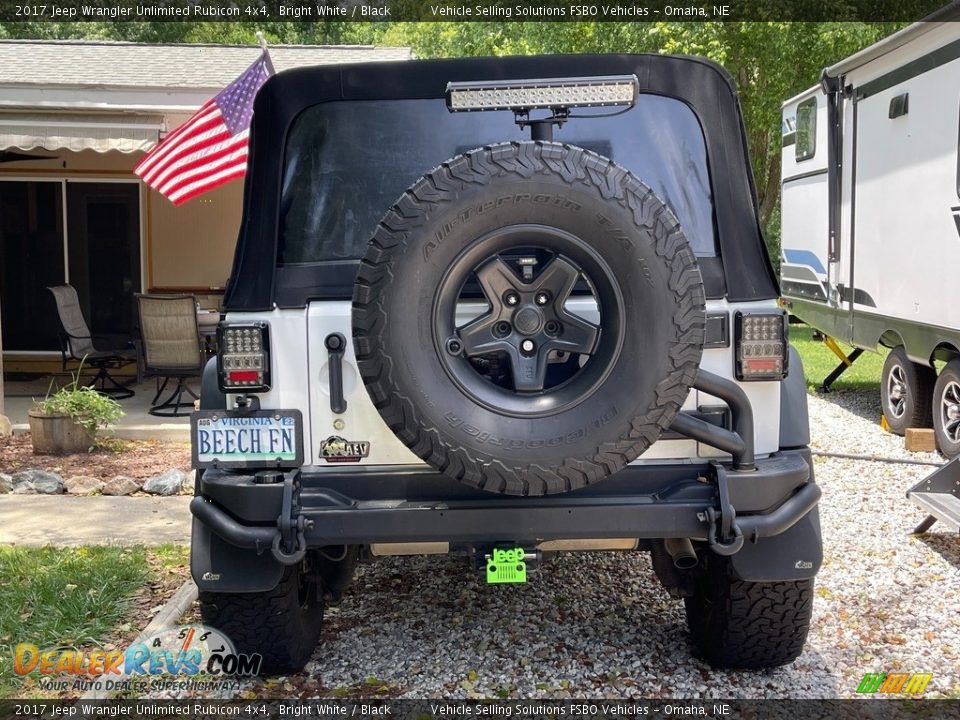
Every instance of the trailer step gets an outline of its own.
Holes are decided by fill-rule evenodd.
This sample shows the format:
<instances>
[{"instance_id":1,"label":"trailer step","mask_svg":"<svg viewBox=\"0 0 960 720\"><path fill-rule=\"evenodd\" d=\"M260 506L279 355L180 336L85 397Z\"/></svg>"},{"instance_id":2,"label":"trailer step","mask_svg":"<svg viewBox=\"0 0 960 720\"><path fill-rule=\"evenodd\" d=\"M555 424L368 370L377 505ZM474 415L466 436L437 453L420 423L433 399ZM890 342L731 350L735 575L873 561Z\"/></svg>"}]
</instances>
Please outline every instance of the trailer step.
<instances>
[{"instance_id":1,"label":"trailer step","mask_svg":"<svg viewBox=\"0 0 960 720\"><path fill-rule=\"evenodd\" d=\"M931 516L960 531L960 498L943 493L926 493L920 492L911 494L911 499Z\"/></svg>"},{"instance_id":2,"label":"trailer step","mask_svg":"<svg viewBox=\"0 0 960 720\"><path fill-rule=\"evenodd\" d=\"M956 458L942 466L921 481L907 492L907 497L928 513L928 517L921 522L914 530L915 534L924 533L938 520L960 532L960 458Z\"/></svg>"}]
</instances>

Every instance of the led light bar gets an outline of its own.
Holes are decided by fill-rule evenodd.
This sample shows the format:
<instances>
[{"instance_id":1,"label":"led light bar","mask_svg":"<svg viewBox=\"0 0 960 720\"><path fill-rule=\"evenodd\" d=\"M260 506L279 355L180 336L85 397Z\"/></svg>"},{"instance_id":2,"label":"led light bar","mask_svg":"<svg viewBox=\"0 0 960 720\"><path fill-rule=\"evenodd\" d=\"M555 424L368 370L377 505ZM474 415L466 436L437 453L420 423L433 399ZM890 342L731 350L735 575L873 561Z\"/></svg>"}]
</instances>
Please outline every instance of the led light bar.
<instances>
[{"instance_id":1,"label":"led light bar","mask_svg":"<svg viewBox=\"0 0 960 720\"><path fill-rule=\"evenodd\" d=\"M772 313L737 313L735 317L736 347L736 376L739 381L760 380L780 380L787 376L787 327L786 316L782 311Z\"/></svg>"},{"instance_id":2,"label":"led light bar","mask_svg":"<svg viewBox=\"0 0 960 720\"><path fill-rule=\"evenodd\" d=\"M218 329L218 371L220 390L234 392L238 391L253 392L265 391L270 388L269 335L267 324L262 321L248 324L221 324Z\"/></svg>"},{"instance_id":3,"label":"led light bar","mask_svg":"<svg viewBox=\"0 0 960 720\"><path fill-rule=\"evenodd\" d=\"M528 111L534 109L566 109L580 107L633 106L638 95L638 81L635 75L480 82L452 82L447 84L447 105L450 112L462 112L492 110Z\"/></svg>"}]
</instances>

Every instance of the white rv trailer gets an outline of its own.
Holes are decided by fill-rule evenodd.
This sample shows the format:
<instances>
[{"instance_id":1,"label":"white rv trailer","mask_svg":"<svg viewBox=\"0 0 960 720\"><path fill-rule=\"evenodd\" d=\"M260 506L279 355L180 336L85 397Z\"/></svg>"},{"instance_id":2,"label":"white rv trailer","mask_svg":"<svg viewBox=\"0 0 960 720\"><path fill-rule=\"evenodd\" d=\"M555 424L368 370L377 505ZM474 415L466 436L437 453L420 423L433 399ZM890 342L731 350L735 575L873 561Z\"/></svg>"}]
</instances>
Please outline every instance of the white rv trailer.
<instances>
[{"instance_id":1,"label":"white rv trailer","mask_svg":"<svg viewBox=\"0 0 960 720\"><path fill-rule=\"evenodd\" d=\"M880 385L883 411L891 429L902 434L908 427L929 427L933 422L940 450L950 457L960 455L960 21L960 12L939 13L938 22L916 23L823 71L821 83L783 104L781 285L784 301L790 312L824 333L864 350L891 348ZM937 376L933 361L946 363Z\"/></svg>"}]
</instances>

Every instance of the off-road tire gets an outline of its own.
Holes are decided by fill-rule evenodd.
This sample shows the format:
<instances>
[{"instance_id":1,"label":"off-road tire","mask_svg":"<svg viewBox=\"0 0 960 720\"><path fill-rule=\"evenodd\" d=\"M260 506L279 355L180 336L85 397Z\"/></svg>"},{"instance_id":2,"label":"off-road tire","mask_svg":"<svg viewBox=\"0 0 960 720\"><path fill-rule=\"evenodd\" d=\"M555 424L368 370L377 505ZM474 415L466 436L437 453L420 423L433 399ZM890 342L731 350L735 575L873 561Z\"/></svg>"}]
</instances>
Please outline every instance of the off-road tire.
<instances>
[{"instance_id":1,"label":"off-road tire","mask_svg":"<svg viewBox=\"0 0 960 720\"><path fill-rule=\"evenodd\" d=\"M960 359L953 359L942 368L934 386L933 397L933 424L938 450L948 458L954 458L960 456L960 441L953 440L946 432L942 412L943 396L948 386L952 384L960 384Z\"/></svg>"},{"instance_id":2,"label":"off-road tire","mask_svg":"<svg viewBox=\"0 0 960 720\"><path fill-rule=\"evenodd\" d=\"M890 351L883 365L881 377L881 401L883 414L892 433L903 436L909 428L928 428L932 426L932 414L931 410L934 387L937 378L935 372L932 368L910 361L907 356L903 346L897 346ZM889 389L889 376L896 368L900 369L905 380L906 396L902 414L898 418L890 408Z\"/></svg>"},{"instance_id":3,"label":"off-road tire","mask_svg":"<svg viewBox=\"0 0 960 720\"><path fill-rule=\"evenodd\" d=\"M448 476L489 492L533 496L566 492L586 486L620 470L647 449L671 423L688 394L699 367L704 336L704 291L697 261L674 215L650 188L614 161L578 147L544 142L512 142L480 148L454 158L428 173L403 194L379 225L358 270L353 301L353 335L359 370L371 398L389 428L418 456ZM607 263L628 308L622 358L593 394L574 408L543 416L518 418L476 403L449 378L440 359L431 321L438 285L449 267L499 229L528 224L555 227L574 235ZM536 198L562 198L565 203L534 202Z\"/></svg>"},{"instance_id":4,"label":"off-road tire","mask_svg":"<svg viewBox=\"0 0 960 720\"><path fill-rule=\"evenodd\" d=\"M200 592L199 599L203 623L222 631L233 643L239 653L258 653L262 655L261 674L279 674L301 670L313 653L319 639L323 620L323 598L317 591L318 576L315 572L303 573L298 565L286 569L278 585L270 591L254 593L222 593Z\"/></svg>"},{"instance_id":5,"label":"off-road tire","mask_svg":"<svg viewBox=\"0 0 960 720\"><path fill-rule=\"evenodd\" d=\"M811 620L814 583L813 579L795 581L751 582L740 580L734 574L729 559L711 554L702 557L694 595L685 599L686 616L695 652L714 667L742 669L761 669L782 666L795 660L802 652Z\"/></svg>"}]
</instances>

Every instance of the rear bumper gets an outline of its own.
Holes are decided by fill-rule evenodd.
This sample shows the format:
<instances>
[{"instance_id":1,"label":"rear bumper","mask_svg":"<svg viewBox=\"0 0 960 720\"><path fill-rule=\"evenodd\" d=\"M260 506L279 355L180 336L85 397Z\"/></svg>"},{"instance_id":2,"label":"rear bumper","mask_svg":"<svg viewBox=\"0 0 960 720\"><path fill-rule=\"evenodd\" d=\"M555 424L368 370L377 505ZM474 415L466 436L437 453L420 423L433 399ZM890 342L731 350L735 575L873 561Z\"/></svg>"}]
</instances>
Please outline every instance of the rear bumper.
<instances>
[{"instance_id":1,"label":"rear bumper","mask_svg":"<svg viewBox=\"0 0 960 720\"><path fill-rule=\"evenodd\" d=\"M708 539L708 509L722 507L710 464L676 464L632 465L592 487L563 495L540 497L499 496L472 490L430 470L378 472L358 467L345 471L290 472L285 475L299 481L300 493L293 513L304 518L304 539L308 547L380 543L439 542L464 545L503 542L531 545L548 540L600 538L673 538ZM730 504L736 511L736 522L747 541L783 534L814 509L821 494L814 481L808 449L784 451L756 461L756 469L744 471L725 470ZM255 484L253 476L207 470L200 481L200 493L190 504L196 521L229 545L262 552L270 549L279 533L278 520L283 510L283 484Z\"/></svg>"}]
</instances>

